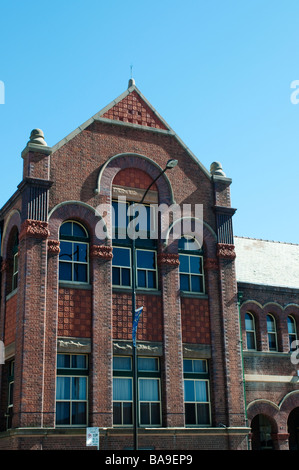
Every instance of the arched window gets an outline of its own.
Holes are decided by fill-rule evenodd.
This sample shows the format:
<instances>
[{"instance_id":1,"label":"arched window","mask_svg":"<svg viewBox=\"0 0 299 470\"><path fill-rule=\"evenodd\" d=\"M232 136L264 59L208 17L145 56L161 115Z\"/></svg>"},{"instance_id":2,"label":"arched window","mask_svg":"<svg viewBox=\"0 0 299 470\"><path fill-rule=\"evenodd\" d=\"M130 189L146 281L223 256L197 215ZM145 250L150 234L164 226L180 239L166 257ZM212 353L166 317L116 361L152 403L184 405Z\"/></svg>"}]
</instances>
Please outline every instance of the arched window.
<instances>
[{"instance_id":1,"label":"arched window","mask_svg":"<svg viewBox=\"0 0 299 470\"><path fill-rule=\"evenodd\" d=\"M297 340L297 332L296 323L295 319L291 316L288 316L287 321L288 326L288 330L289 340L290 350L293 350L295 346L295 350L296 349L296 345L294 345L292 346L292 342L296 340Z\"/></svg>"},{"instance_id":2,"label":"arched window","mask_svg":"<svg viewBox=\"0 0 299 470\"><path fill-rule=\"evenodd\" d=\"M180 273L180 287L181 291L196 293L205 293L204 281L203 260L202 252L201 248L198 243L194 237L187 236L183 236L179 241L178 247L179 249L179 257L180 265L179 269Z\"/></svg>"},{"instance_id":3,"label":"arched window","mask_svg":"<svg viewBox=\"0 0 299 470\"><path fill-rule=\"evenodd\" d=\"M89 281L89 238L88 233L84 227L79 223L75 221L66 221L61 225L60 232L60 243L59 266L59 280L62 281L88 283Z\"/></svg>"},{"instance_id":4,"label":"arched window","mask_svg":"<svg viewBox=\"0 0 299 470\"><path fill-rule=\"evenodd\" d=\"M278 350L277 343L277 335L276 322L274 316L268 313L267 318L267 324L268 342L268 346L270 351L276 351Z\"/></svg>"},{"instance_id":5,"label":"arched window","mask_svg":"<svg viewBox=\"0 0 299 470\"><path fill-rule=\"evenodd\" d=\"M245 323L246 339L247 349L250 350L256 350L256 338L255 321L254 317L251 313L247 312L245 315Z\"/></svg>"}]
</instances>

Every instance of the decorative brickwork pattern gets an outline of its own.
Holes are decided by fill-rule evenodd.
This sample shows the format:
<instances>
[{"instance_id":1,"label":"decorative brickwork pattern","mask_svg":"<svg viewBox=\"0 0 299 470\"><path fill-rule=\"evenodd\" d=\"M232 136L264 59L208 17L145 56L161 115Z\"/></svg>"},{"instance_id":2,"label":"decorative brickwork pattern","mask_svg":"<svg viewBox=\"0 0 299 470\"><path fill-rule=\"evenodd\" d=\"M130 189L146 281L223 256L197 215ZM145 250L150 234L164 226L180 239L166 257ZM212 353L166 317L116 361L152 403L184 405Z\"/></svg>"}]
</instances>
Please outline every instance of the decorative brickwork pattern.
<instances>
[{"instance_id":1,"label":"decorative brickwork pattern","mask_svg":"<svg viewBox=\"0 0 299 470\"><path fill-rule=\"evenodd\" d=\"M17 301L17 296L15 293L13 296L8 299L6 303L5 322L5 327L4 329L5 333L4 342L5 346L7 346L12 343L15 339L16 327L16 323Z\"/></svg>"},{"instance_id":2,"label":"decorative brickwork pattern","mask_svg":"<svg viewBox=\"0 0 299 470\"><path fill-rule=\"evenodd\" d=\"M208 300L195 298L181 298L182 332L182 337L183 343L204 344L210 344L211 339L210 336L210 328L209 311Z\"/></svg>"},{"instance_id":3,"label":"decorative brickwork pattern","mask_svg":"<svg viewBox=\"0 0 299 470\"><path fill-rule=\"evenodd\" d=\"M162 317L161 297L156 295L137 294L137 307L144 306L142 314L139 321L137 333L137 340L142 341L162 341L163 324ZM113 339L132 339L132 295L128 293L113 292Z\"/></svg>"},{"instance_id":4,"label":"decorative brickwork pattern","mask_svg":"<svg viewBox=\"0 0 299 470\"><path fill-rule=\"evenodd\" d=\"M141 170L137 168L127 168L118 172L113 180L113 184L118 186L131 187L141 189L147 189L150 184L151 184L153 180L148 174ZM156 184L154 183L150 190L157 190Z\"/></svg>"},{"instance_id":5,"label":"decorative brickwork pattern","mask_svg":"<svg viewBox=\"0 0 299 470\"><path fill-rule=\"evenodd\" d=\"M141 98L136 91L129 94L122 100L103 115L102 117L114 120L126 122L154 128L162 129L166 130L165 125L161 121L153 112L149 107Z\"/></svg>"},{"instance_id":6,"label":"decorative brickwork pattern","mask_svg":"<svg viewBox=\"0 0 299 470\"><path fill-rule=\"evenodd\" d=\"M59 289L58 312L58 336L86 337L91 337L91 291L78 289L61 288Z\"/></svg>"}]
</instances>

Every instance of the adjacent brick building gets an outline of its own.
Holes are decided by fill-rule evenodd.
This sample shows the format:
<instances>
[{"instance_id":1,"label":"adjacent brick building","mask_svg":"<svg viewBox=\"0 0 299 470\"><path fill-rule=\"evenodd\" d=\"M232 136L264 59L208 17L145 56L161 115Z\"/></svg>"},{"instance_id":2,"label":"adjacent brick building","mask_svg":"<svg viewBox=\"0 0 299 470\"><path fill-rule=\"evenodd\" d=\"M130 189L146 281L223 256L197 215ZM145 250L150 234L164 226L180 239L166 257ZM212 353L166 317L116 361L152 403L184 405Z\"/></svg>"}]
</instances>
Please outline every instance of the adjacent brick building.
<instances>
[{"instance_id":1,"label":"adjacent brick building","mask_svg":"<svg viewBox=\"0 0 299 470\"><path fill-rule=\"evenodd\" d=\"M1 233L1 299L0 338L5 346L5 363L0 366L0 449L85 449L86 426L100 427L100 447L105 450L133 448L133 377L132 308L143 307L137 330L138 426L138 448L176 450L207 449L298 448L297 436L299 400L296 365L291 362L290 338L296 339L298 315L299 287L255 282L252 276L242 278L242 267L251 262L239 238L236 247L231 223L235 209L231 207L230 194L231 179L226 177L220 164L214 162L209 171L201 164L130 80L128 89L117 99L53 147L46 145L42 131L34 129L23 152L23 178L16 191L0 211ZM146 220L156 221L149 227L139 223L144 237L137 239L134 247L131 238L124 235L128 221L123 218L120 210L142 200L148 206L190 208L179 219L171 219L165 232L149 208ZM179 240L172 236L177 222L181 227L187 219L190 223ZM132 294L133 259L136 259L136 293ZM236 253L241 252L240 280L236 278ZM176 159L177 166L162 173L169 161ZM204 208L200 221L195 209L197 204ZM195 250L189 246L195 236L199 242ZM277 328L267 332L267 314L271 314L268 325ZM112 208L117 210L112 222ZM202 232L196 233L199 221Z\"/></svg>"}]
</instances>

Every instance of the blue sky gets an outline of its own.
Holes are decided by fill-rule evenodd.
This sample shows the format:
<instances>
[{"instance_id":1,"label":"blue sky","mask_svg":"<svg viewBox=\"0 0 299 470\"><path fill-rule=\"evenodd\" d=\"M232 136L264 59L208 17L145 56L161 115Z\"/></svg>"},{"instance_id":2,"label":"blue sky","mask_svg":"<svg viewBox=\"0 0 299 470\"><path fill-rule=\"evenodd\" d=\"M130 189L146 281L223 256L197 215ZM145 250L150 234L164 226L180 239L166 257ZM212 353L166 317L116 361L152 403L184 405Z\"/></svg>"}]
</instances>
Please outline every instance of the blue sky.
<instances>
[{"instance_id":1,"label":"blue sky","mask_svg":"<svg viewBox=\"0 0 299 470\"><path fill-rule=\"evenodd\" d=\"M298 193L299 105L291 103L291 82L299 79L299 2L295 0L208 0L129 0L44 0L8 1L0 0L0 80L5 84L5 103L0 105L0 154L1 162L0 185L0 207L13 194L22 178L22 164L21 153L33 128L43 128L47 144L51 147L126 90L132 65L136 85L189 148L208 169L213 161L220 161L227 176L232 178L232 204L237 210L234 220L235 235L294 243L299 243Z\"/></svg>"}]
</instances>

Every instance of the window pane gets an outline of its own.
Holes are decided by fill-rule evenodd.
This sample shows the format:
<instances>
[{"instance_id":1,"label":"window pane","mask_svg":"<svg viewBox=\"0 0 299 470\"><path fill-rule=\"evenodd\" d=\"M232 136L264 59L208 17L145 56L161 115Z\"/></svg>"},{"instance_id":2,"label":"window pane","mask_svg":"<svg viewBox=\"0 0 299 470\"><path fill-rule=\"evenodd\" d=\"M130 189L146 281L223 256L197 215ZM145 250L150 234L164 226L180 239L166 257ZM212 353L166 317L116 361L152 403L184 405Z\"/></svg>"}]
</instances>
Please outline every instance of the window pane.
<instances>
[{"instance_id":1,"label":"window pane","mask_svg":"<svg viewBox=\"0 0 299 470\"><path fill-rule=\"evenodd\" d=\"M246 314L245 317L245 329L248 330L253 330L254 328L254 324L252 316L248 314Z\"/></svg>"},{"instance_id":2,"label":"window pane","mask_svg":"<svg viewBox=\"0 0 299 470\"><path fill-rule=\"evenodd\" d=\"M124 425L128 425L132 424L132 405L133 404L124 402L123 405L123 423Z\"/></svg>"},{"instance_id":3,"label":"window pane","mask_svg":"<svg viewBox=\"0 0 299 470\"><path fill-rule=\"evenodd\" d=\"M196 373L203 373L207 372L207 364L205 360L193 360L193 371Z\"/></svg>"},{"instance_id":4,"label":"window pane","mask_svg":"<svg viewBox=\"0 0 299 470\"><path fill-rule=\"evenodd\" d=\"M191 287L192 292L202 292L202 280L201 276L196 276L192 275L191 278L191 283L192 289Z\"/></svg>"},{"instance_id":5,"label":"window pane","mask_svg":"<svg viewBox=\"0 0 299 470\"><path fill-rule=\"evenodd\" d=\"M197 404L197 424L206 425L210 424L209 407L209 405L207 404Z\"/></svg>"},{"instance_id":6,"label":"window pane","mask_svg":"<svg viewBox=\"0 0 299 470\"><path fill-rule=\"evenodd\" d=\"M132 379L128 378L114 378L113 381L113 400L120 400L118 401L125 400L132 400Z\"/></svg>"},{"instance_id":7,"label":"window pane","mask_svg":"<svg viewBox=\"0 0 299 470\"><path fill-rule=\"evenodd\" d=\"M189 282L189 276L184 274L181 274L180 277L180 289L184 291L190 291Z\"/></svg>"},{"instance_id":8,"label":"window pane","mask_svg":"<svg viewBox=\"0 0 299 470\"><path fill-rule=\"evenodd\" d=\"M247 340L247 349L255 349L255 337L253 332L247 332L246 336Z\"/></svg>"},{"instance_id":9,"label":"window pane","mask_svg":"<svg viewBox=\"0 0 299 470\"><path fill-rule=\"evenodd\" d=\"M208 397L207 382L203 381L197 381L199 380L195 381L195 397L196 401L203 402L204 402L208 401Z\"/></svg>"},{"instance_id":10,"label":"window pane","mask_svg":"<svg viewBox=\"0 0 299 470\"><path fill-rule=\"evenodd\" d=\"M56 405L56 424L59 425L69 425L70 423L70 403L68 402L57 402Z\"/></svg>"},{"instance_id":11,"label":"window pane","mask_svg":"<svg viewBox=\"0 0 299 470\"><path fill-rule=\"evenodd\" d=\"M77 264L75 262L74 267L74 279L72 280L79 282L87 282L87 265Z\"/></svg>"},{"instance_id":12,"label":"window pane","mask_svg":"<svg viewBox=\"0 0 299 470\"><path fill-rule=\"evenodd\" d=\"M186 425L195 425L196 423L195 404L193 403L185 403L185 421Z\"/></svg>"},{"instance_id":13,"label":"window pane","mask_svg":"<svg viewBox=\"0 0 299 470\"><path fill-rule=\"evenodd\" d=\"M288 333L291 334L295 334L296 332L295 323L293 318L292 317L288 317L287 321L288 323Z\"/></svg>"},{"instance_id":14,"label":"window pane","mask_svg":"<svg viewBox=\"0 0 299 470\"><path fill-rule=\"evenodd\" d=\"M275 351L277 348L276 339L276 335L274 334L269 334L268 336L269 348L270 350Z\"/></svg>"},{"instance_id":15,"label":"window pane","mask_svg":"<svg viewBox=\"0 0 299 470\"><path fill-rule=\"evenodd\" d=\"M116 425L120 424L122 423L121 414L121 403L119 402L114 402L113 405L113 424Z\"/></svg>"},{"instance_id":16,"label":"window pane","mask_svg":"<svg viewBox=\"0 0 299 470\"><path fill-rule=\"evenodd\" d=\"M85 355L73 355L72 358L72 368L82 369L86 369L87 365L86 360L87 359Z\"/></svg>"},{"instance_id":17,"label":"window pane","mask_svg":"<svg viewBox=\"0 0 299 470\"><path fill-rule=\"evenodd\" d=\"M114 266L123 266L130 267L130 250L125 248L114 247L113 250L113 257L112 262Z\"/></svg>"},{"instance_id":18,"label":"window pane","mask_svg":"<svg viewBox=\"0 0 299 470\"><path fill-rule=\"evenodd\" d=\"M86 238L87 236L86 232L82 226L76 223L73 223L73 236L76 237L84 237Z\"/></svg>"},{"instance_id":19,"label":"window pane","mask_svg":"<svg viewBox=\"0 0 299 470\"><path fill-rule=\"evenodd\" d=\"M142 357L138 357L138 370L141 371L158 371L159 369L159 363L158 358Z\"/></svg>"},{"instance_id":20,"label":"window pane","mask_svg":"<svg viewBox=\"0 0 299 470\"><path fill-rule=\"evenodd\" d=\"M140 424L144 425L149 424L150 424L150 404L148 403L141 403L140 406Z\"/></svg>"},{"instance_id":21,"label":"window pane","mask_svg":"<svg viewBox=\"0 0 299 470\"><path fill-rule=\"evenodd\" d=\"M192 365L192 360L188 359L184 359L183 362L183 368L184 372L193 372Z\"/></svg>"},{"instance_id":22,"label":"window pane","mask_svg":"<svg viewBox=\"0 0 299 470\"><path fill-rule=\"evenodd\" d=\"M201 273L201 258L198 256L190 256L190 272L193 273L197 274Z\"/></svg>"},{"instance_id":23,"label":"window pane","mask_svg":"<svg viewBox=\"0 0 299 470\"><path fill-rule=\"evenodd\" d=\"M122 286L129 286L131 285L130 274L130 269L124 268L122 270Z\"/></svg>"},{"instance_id":24,"label":"window pane","mask_svg":"<svg viewBox=\"0 0 299 470\"><path fill-rule=\"evenodd\" d=\"M112 284L115 285L120 285L120 268L113 267L112 270Z\"/></svg>"},{"instance_id":25,"label":"window pane","mask_svg":"<svg viewBox=\"0 0 299 470\"><path fill-rule=\"evenodd\" d=\"M72 281L72 264L70 263L59 262L59 279L61 280Z\"/></svg>"},{"instance_id":26,"label":"window pane","mask_svg":"<svg viewBox=\"0 0 299 470\"><path fill-rule=\"evenodd\" d=\"M158 401L159 399L159 383L158 379L140 379L139 382L139 392L140 400L143 401Z\"/></svg>"},{"instance_id":27,"label":"window pane","mask_svg":"<svg viewBox=\"0 0 299 470\"><path fill-rule=\"evenodd\" d=\"M151 424L154 425L159 425L161 424L160 417L160 403L151 403Z\"/></svg>"},{"instance_id":28,"label":"window pane","mask_svg":"<svg viewBox=\"0 0 299 470\"><path fill-rule=\"evenodd\" d=\"M151 269L155 269L155 253L150 251L137 250L137 267L140 268Z\"/></svg>"},{"instance_id":29,"label":"window pane","mask_svg":"<svg viewBox=\"0 0 299 470\"><path fill-rule=\"evenodd\" d=\"M86 400L86 377L72 377L72 399L75 400Z\"/></svg>"},{"instance_id":30,"label":"window pane","mask_svg":"<svg viewBox=\"0 0 299 470\"><path fill-rule=\"evenodd\" d=\"M188 273L189 271L189 256L181 255L179 255L179 261L180 263L179 268L180 272L183 272Z\"/></svg>"},{"instance_id":31,"label":"window pane","mask_svg":"<svg viewBox=\"0 0 299 470\"><path fill-rule=\"evenodd\" d=\"M269 332L273 332L277 331L275 329L275 322L273 317L268 315L267 318L267 331Z\"/></svg>"},{"instance_id":32,"label":"window pane","mask_svg":"<svg viewBox=\"0 0 299 470\"><path fill-rule=\"evenodd\" d=\"M73 402L72 405L72 424L75 425L82 425L86 424L86 403L84 402Z\"/></svg>"},{"instance_id":33,"label":"window pane","mask_svg":"<svg viewBox=\"0 0 299 470\"><path fill-rule=\"evenodd\" d=\"M56 397L58 400L63 399L70 399L70 377L57 377L56 388Z\"/></svg>"},{"instance_id":34,"label":"window pane","mask_svg":"<svg viewBox=\"0 0 299 470\"><path fill-rule=\"evenodd\" d=\"M156 288L156 272L154 271L148 271L147 274L148 285L146 286L149 288Z\"/></svg>"},{"instance_id":35,"label":"window pane","mask_svg":"<svg viewBox=\"0 0 299 470\"><path fill-rule=\"evenodd\" d=\"M184 393L185 401L195 401L194 380L185 380L184 383Z\"/></svg>"},{"instance_id":36,"label":"window pane","mask_svg":"<svg viewBox=\"0 0 299 470\"><path fill-rule=\"evenodd\" d=\"M70 355L62 354L58 354L57 357L57 368L70 368Z\"/></svg>"},{"instance_id":37,"label":"window pane","mask_svg":"<svg viewBox=\"0 0 299 470\"><path fill-rule=\"evenodd\" d=\"M138 270L137 273L137 281L138 287L146 287L146 271L142 270Z\"/></svg>"},{"instance_id":38,"label":"window pane","mask_svg":"<svg viewBox=\"0 0 299 470\"><path fill-rule=\"evenodd\" d=\"M83 262L87 262L87 244L79 243L73 243L73 260L76 261Z\"/></svg>"},{"instance_id":39,"label":"window pane","mask_svg":"<svg viewBox=\"0 0 299 470\"><path fill-rule=\"evenodd\" d=\"M72 236L72 223L70 222L66 222L61 225L60 232L60 236Z\"/></svg>"},{"instance_id":40,"label":"window pane","mask_svg":"<svg viewBox=\"0 0 299 470\"><path fill-rule=\"evenodd\" d=\"M62 260L71 261L72 259L72 253L73 251L72 242L62 241L60 243L60 248L59 259Z\"/></svg>"},{"instance_id":41,"label":"window pane","mask_svg":"<svg viewBox=\"0 0 299 470\"><path fill-rule=\"evenodd\" d=\"M132 369L131 364L131 358L129 357L125 357L119 356L113 358L113 370L125 370L129 371Z\"/></svg>"}]
</instances>

